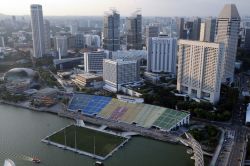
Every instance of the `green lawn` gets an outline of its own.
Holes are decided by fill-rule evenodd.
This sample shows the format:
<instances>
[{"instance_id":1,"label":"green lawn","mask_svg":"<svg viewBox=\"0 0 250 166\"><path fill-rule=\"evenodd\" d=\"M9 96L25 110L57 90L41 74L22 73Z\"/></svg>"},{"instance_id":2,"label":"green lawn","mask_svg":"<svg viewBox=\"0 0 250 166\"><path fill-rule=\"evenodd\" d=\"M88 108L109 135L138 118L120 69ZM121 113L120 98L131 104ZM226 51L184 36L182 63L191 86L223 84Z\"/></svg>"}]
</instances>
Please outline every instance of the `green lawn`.
<instances>
[{"instance_id":1,"label":"green lawn","mask_svg":"<svg viewBox=\"0 0 250 166\"><path fill-rule=\"evenodd\" d=\"M75 148L75 134L76 136L76 141L77 149L80 150L90 153L94 154L94 141L95 143L95 153L96 155L104 157L123 142L126 138L121 137L101 132L94 130L89 129L72 125L73 126L70 126L65 129L66 141L66 146L68 146L72 148ZM64 131L65 130L63 130L49 137L50 141L64 145L65 144Z\"/></svg>"}]
</instances>

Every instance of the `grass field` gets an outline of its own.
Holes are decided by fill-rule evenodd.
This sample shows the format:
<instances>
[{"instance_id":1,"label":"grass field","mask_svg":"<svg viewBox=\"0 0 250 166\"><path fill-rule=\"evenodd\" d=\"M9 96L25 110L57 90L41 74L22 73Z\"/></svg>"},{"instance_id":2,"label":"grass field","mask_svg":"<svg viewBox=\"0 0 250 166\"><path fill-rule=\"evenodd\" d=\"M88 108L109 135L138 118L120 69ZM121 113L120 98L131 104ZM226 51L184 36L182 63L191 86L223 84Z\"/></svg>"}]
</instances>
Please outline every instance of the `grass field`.
<instances>
[{"instance_id":1,"label":"grass field","mask_svg":"<svg viewBox=\"0 0 250 166\"><path fill-rule=\"evenodd\" d=\"M95 155L102 156L100 157L104 157L107 155L114 149L122 143L126 138L121 137L105 133L90 129L76 126L73 125L66 128L65 127L65 132L64 130L60 131L53 135L48 138L47 140L60 144L65 145L65 139L64 132L66 136L66 146L73 148L75 148L75 134L76 136L76 148L79 150L94 154L94 143L95 145Z\"/></svg>"}]
</instances>

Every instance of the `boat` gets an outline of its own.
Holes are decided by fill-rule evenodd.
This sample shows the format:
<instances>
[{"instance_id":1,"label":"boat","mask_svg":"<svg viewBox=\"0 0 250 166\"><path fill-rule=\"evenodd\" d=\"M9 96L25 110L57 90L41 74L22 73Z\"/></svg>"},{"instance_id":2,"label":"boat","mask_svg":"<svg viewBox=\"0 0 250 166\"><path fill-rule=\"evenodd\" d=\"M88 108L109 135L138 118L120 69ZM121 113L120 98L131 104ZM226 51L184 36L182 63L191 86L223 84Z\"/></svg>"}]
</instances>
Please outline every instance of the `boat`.
<instances>
[{"instance_id":1,"label":"boat","mask_svg":"<svg viewBox=\"0 0 250 166\"><path fill-rule=\"evenodd\" d=\"M96 161L95 164L95 166L104 166L104 164L100 161Z\"/></svg>"},{"instance_id":2,"label":"boat","mask_svg":"<svg viewBox=\"0 0 250 166\"><path fill-rule=\"evenodd\" d=\"M34 163L38 163L37 164L41 162L41 160L37 158L32 158L32 162Z\"/></svg>"},{"instance_id":3,"label":"boat","mask_svg":"<svg viewBox=\"0 0 250 166\"><path fill-rule=\"evenodd\" d=\"M4 166L16 166L14 162L10 159L6 159L4 163Z\"/></svg>"}]
</instances>

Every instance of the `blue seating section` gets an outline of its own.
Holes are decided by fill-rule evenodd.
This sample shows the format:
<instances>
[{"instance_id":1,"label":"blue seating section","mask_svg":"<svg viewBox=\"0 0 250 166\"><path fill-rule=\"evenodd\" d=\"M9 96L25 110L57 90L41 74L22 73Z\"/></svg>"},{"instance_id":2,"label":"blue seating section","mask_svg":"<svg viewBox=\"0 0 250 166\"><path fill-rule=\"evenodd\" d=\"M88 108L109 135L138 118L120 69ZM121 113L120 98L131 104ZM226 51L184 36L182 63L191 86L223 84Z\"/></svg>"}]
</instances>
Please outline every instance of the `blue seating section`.
<instances>
[{"instance_id":1,"label":"blue seating section","mask_svg":"<svg viewBox=\"0 0 250 166\"><path fill-rule=\"evenodd\" d=\"M75 111L75 112L80 110L82 113L83 114L89 115L93 115L97 114L110 102L112 98L110 97L99 96L89 95L79 93L75 93L69 105L68 110L71 111Z\"/></svg>"}]
</instances>

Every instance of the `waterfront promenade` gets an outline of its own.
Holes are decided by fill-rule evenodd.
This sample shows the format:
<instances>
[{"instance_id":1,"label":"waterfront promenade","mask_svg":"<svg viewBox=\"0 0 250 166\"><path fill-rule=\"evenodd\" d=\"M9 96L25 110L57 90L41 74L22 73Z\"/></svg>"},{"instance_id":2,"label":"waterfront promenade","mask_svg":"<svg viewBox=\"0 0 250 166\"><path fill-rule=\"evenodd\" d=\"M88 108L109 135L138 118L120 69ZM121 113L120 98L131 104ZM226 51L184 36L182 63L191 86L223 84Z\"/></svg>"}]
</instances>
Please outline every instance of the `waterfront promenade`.
<instances>
[{"instance_id":1,"label":"waterfront promenade","mask_svg":"<svg viewBox=\"0 0 250 166\"><path fill-rule=\"evenodd\" d=\"M176 144L182 144L180 143L184 142L188 143L183 145L188 146L194 149L194 153L195 152L197 151L195 147L192 146L192 142L188 140L183 139L177 136L170 133L155 129L149 128L144 128L139 126L128 124L122 122L112 121L93 116L87 116L80 114L82 113L69 112L67 111L65 106L60 109L56 111L50 108L42 108L42 109L29 106L25 105L22 103L13 103L5 101L0 101L0 103L14 106L29 109L34 111L45 112L56 114L62 117L71 119L76 120L82 120L85 122L87 122L98 125L105 125L110 128L129 132L133 132L137 133L142 136L165 142ZM194 154L193 158L197 163L197 154Z\"/></svg>"},{"instance_id":2,"label":"waterfront promenade","mask_svg":"<svg viewBox=\"0 0 250 166\"><path fill-rule=\"evenodd\" d=\"M115 122L108 120L96 117L86 116L79 113L70 112L66 111L66 107L56 110L55 110L48 108L37 108L29 106L23 103L14 103L6 101L0 101L1 104L5 104L13 106L27 109L40 112L46 112L56 114L60 115L59 116L75 120L80 119L84 121L85 122L87 122L99 125L105 125L111 128L122 130L124 131L135 132L143 136L151 138L162 141L173 143L178 143L179 141L178 137L169 133L164 132L156 129L149 129L137 126L124 123L120 122Z\"/></svg>"}]
</instances>

